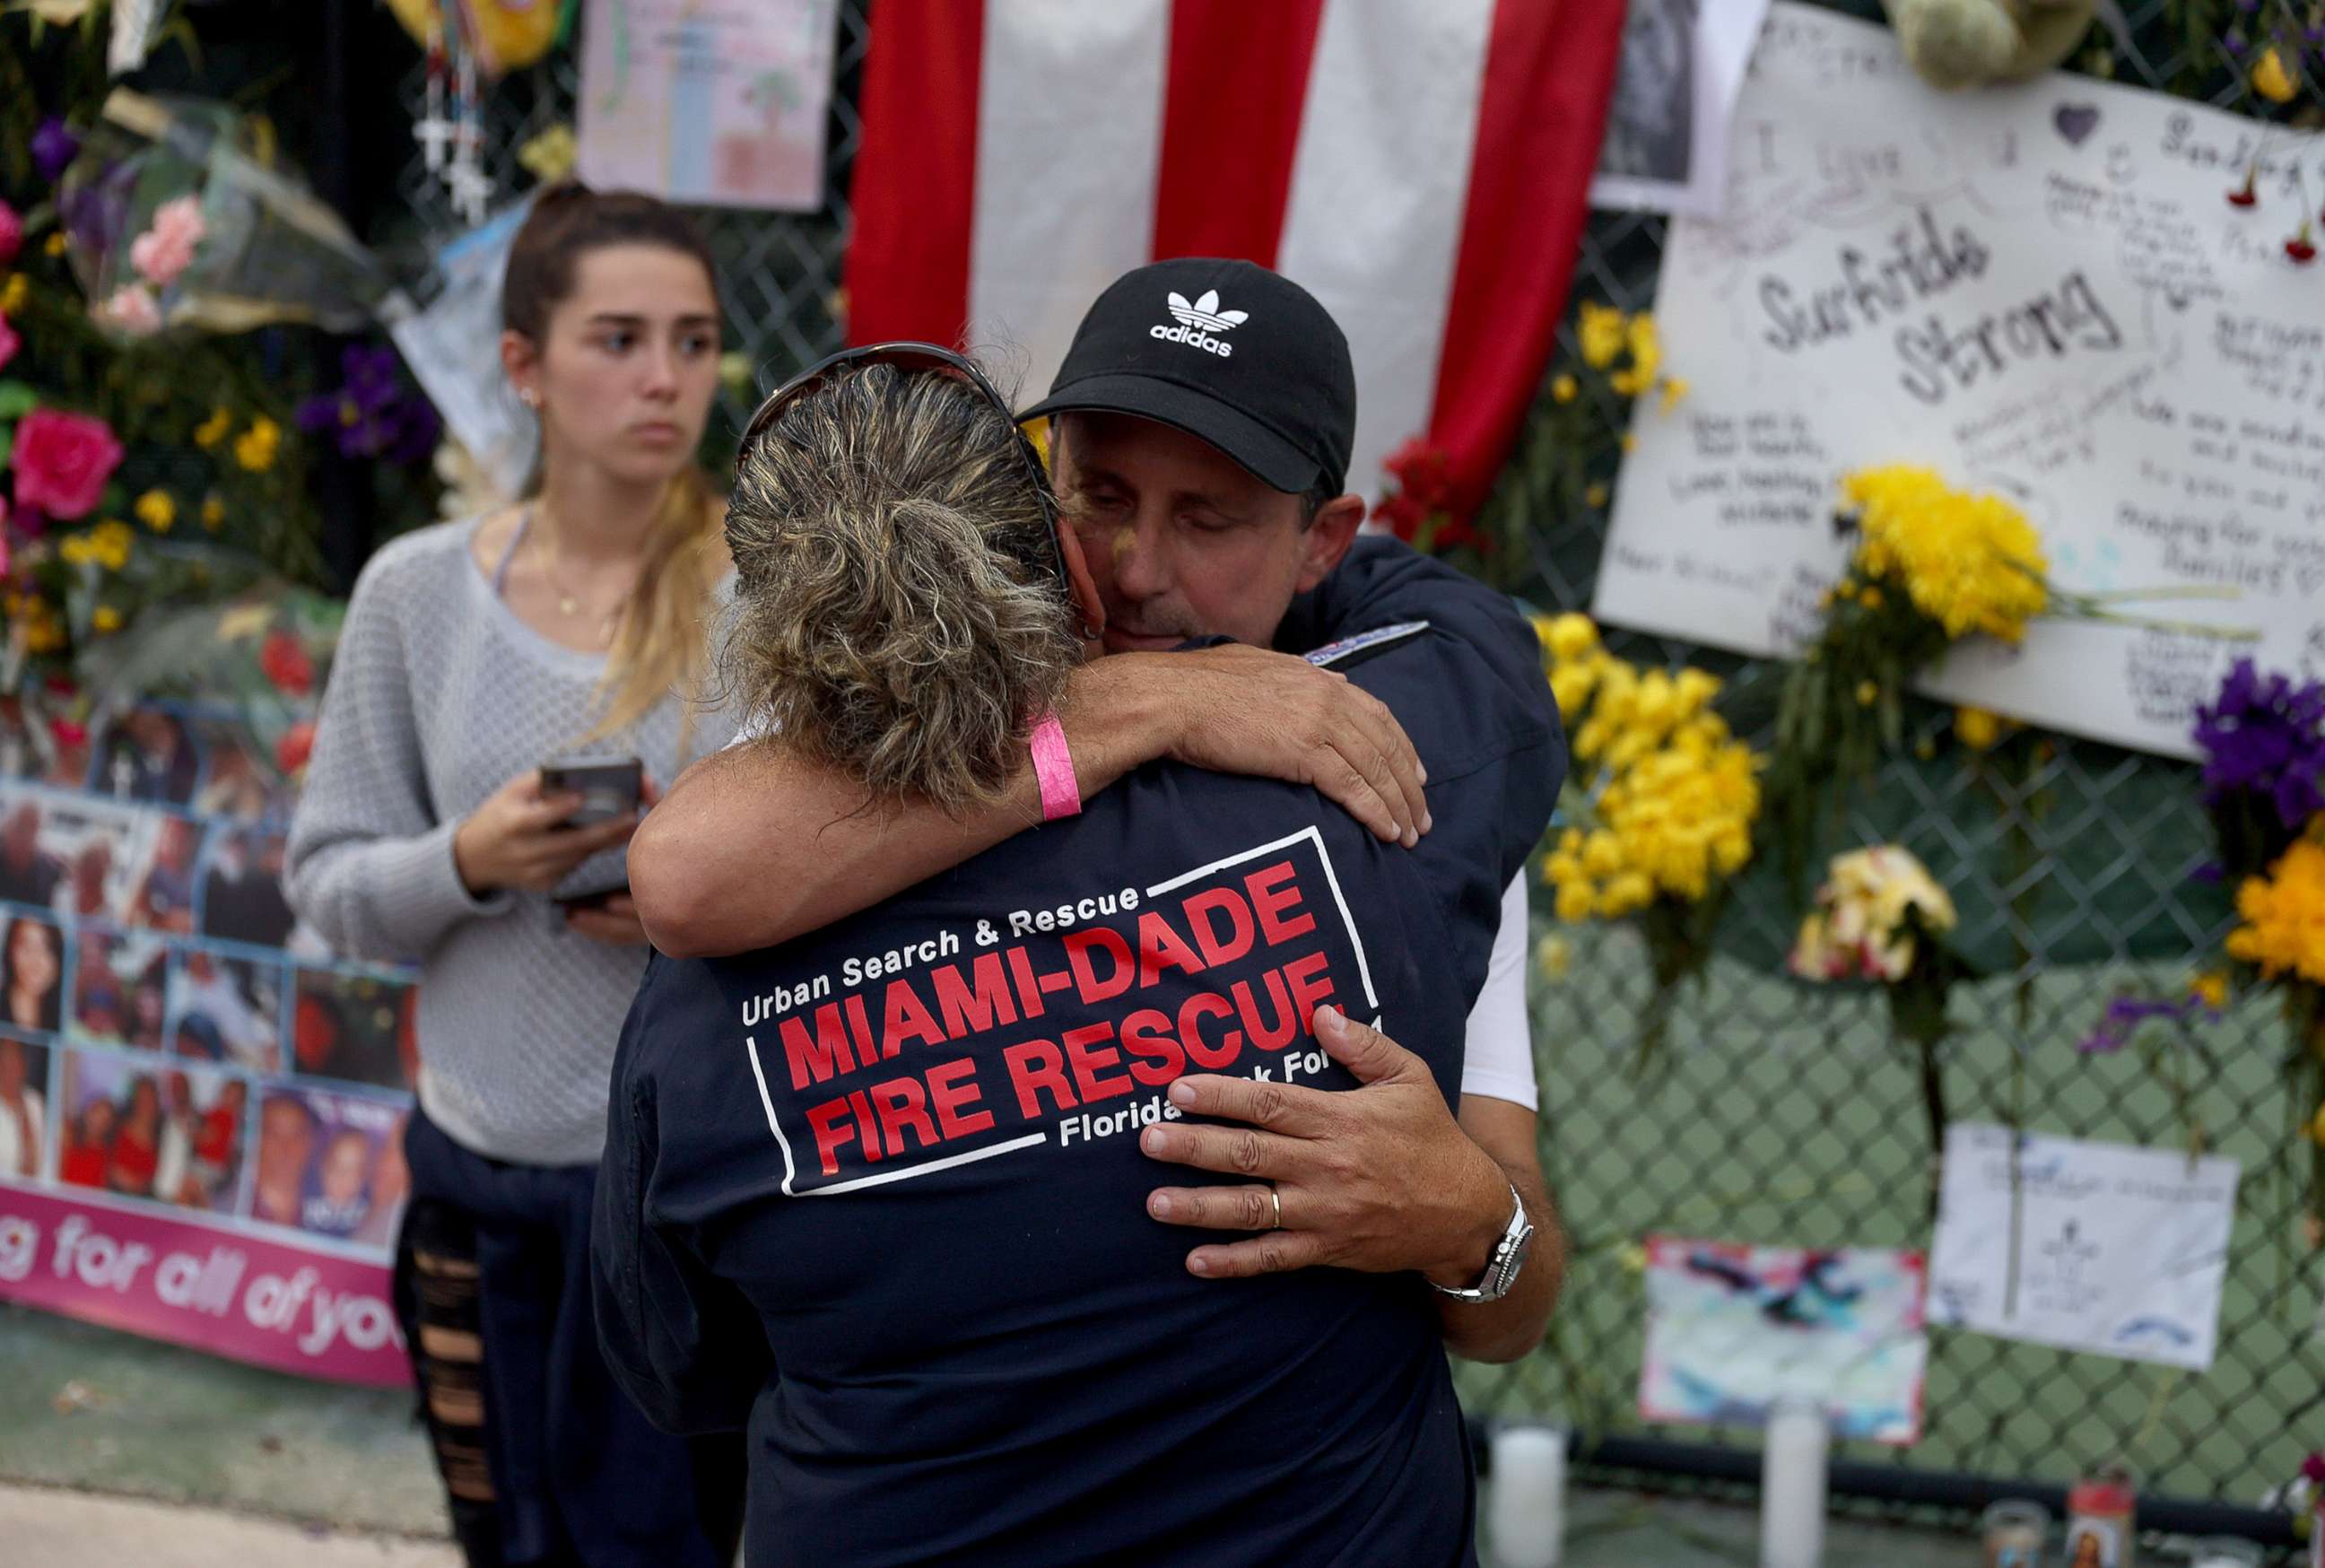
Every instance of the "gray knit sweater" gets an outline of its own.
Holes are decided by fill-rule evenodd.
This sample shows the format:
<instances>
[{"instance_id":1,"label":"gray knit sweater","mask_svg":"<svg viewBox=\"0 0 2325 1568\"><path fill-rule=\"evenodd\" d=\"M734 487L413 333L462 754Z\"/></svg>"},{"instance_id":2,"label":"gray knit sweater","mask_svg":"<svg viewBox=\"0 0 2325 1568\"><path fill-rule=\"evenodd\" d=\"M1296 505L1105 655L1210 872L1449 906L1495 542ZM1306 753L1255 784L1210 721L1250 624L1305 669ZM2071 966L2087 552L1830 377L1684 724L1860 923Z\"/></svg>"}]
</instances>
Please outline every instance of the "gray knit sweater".
<instances>
[{"instance_id":1,"label":"gray knit sweater","mask_svg":"<svg viewBox=\"0 0 2325 1568\"><path fill-rule=\"evenodd\" d=\"M645 950L607 946L570 933L546 896L520 894L472 898L455 872L451 839L459 822L511 777L572 747L595 719L604 659L561 647L527 626L499 598L469 553L478 519L440 525L396 540L375 554L357 583L325 696L319 731L288 847L289 895L300 913L340 952L374 960L416 959L422 966L417 1018L422 1108L455 1141L484 1155L541 1165L595 1163L602 1152L610 1069L619 1030L645 965ZM679 750L685 704L670 696L629 730L589 746L593 753L636 754L665 786L689 760L724 745L733 726L720 712L699 712L685 756ZM579 868L564 886L584 891L618 883L624 875L618 849Z\"/></svg>"}]
</instances>

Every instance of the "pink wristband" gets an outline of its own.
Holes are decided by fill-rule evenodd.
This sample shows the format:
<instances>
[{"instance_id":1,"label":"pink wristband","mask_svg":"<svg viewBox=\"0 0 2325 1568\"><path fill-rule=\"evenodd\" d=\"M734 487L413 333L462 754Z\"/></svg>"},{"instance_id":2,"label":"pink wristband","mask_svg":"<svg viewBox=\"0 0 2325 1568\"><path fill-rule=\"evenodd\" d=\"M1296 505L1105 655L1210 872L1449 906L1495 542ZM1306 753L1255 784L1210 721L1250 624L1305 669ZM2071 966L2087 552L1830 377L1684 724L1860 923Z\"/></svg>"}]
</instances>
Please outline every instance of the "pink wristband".
<instances>
[{"instance_id":1,"label":"pink wristband","mask_svg":"<svg viewBox=\"0 0 2325 1568\"><path fill-rule=\"evenodd\" d=\"M1053 711L1045 712L1033 728L1030 739L1031 755L1042 796L1044 821L1054 821L1080 813L1083 805L1068 744L1060 722Z\"/></svg>"}]
</instances>

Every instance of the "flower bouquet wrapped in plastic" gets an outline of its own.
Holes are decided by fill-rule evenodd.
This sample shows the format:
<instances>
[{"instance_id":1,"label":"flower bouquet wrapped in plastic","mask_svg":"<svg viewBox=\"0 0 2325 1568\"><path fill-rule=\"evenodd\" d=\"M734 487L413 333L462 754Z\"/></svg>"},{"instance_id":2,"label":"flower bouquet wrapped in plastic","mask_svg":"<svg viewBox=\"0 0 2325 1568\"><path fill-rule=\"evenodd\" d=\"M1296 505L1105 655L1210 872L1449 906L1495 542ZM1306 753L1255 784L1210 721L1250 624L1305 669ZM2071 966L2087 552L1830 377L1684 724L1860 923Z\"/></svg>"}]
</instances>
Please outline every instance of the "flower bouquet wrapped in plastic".
<instances>
[{"instance_id":1,"label":"flower bouquet wrapped in plastic","mask_svg":"<svg viewBox=\"0 0 2325 1568\"><path fill-rule=\"evenodd\" d=\"M148 97L117 88L60 183L58 210L74 274L88 295L92 319L111 337L126 343L182 329L229 332L286 320L350 331L363 324L390 286L386 271L292 172L276 164L266 142L249 120L223 105L189 98Z\"/></svg>"}]
</instances>

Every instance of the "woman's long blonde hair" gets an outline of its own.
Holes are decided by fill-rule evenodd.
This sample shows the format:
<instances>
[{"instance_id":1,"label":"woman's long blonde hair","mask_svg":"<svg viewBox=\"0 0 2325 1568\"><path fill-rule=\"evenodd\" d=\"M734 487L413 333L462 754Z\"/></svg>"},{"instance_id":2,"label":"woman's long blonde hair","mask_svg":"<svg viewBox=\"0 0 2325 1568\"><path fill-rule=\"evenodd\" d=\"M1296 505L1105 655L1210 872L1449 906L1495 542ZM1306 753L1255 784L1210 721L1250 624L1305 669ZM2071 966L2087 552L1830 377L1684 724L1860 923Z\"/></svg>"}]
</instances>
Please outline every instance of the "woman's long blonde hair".
<instances>
[{"instance_id":1,"label":"woman's long blonde hair","mask_svg":"<svg viewBox=\"0 0 2325 1568\"><path fill-rule=\"evenodd\" d=\"M1057 698L1083 652L1036 475L1020 457L1014 423L990 399L954 376L875 364L840 372L790 405L744 453L726 525L738 585L721 662L729 694L773 725L780 745L860 781L875 801L918 797L952 812L1001 799L1024 760L1032 726Z\"/></svg>"},{"instance_id":2,"label":"woman's long blonde hair","mask_svg":"<svg viewBox=\"0 0 2325 1568\"><path fill-rule=\"evenodd\" d=\"M605 708L579 746L603 739L634 724L674 690L686 700L680 741L681 756L689 750L709 661L708 627L719 563L716 547L723 508L713 482L698 466L690 464L667 484L649 528L640 574L616 630L600 690ZM717 264L699 228L685 214L651 196L627 191L597 192L568 181L542 191L513 242L502 297L503 324L540 345L545 342L550 317L572 292L579 260L591 250L613 245L653 245L698 260L716 290ZM542 476L538 464L526 493L537 496Z\"/></svg>"}]
</instances>

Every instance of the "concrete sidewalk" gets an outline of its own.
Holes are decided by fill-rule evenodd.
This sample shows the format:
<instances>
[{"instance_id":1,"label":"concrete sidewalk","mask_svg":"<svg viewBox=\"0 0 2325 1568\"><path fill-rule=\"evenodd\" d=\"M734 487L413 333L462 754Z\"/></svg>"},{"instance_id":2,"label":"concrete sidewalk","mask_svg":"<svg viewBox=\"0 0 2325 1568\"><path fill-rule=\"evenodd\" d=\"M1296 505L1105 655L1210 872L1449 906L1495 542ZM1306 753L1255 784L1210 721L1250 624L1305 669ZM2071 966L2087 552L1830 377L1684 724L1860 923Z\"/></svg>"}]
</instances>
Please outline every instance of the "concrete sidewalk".
<instances>
[{"instance_id":1,"label":"concrete sidewalk","mask_svg":"<svg viewBox=\"0 0 2325 1568\"><path fill-rule=\"evenodd\" d=\"M310 1568L370 1563L456 1568L439 1484L407 1391L350 1388L312 1382L0 1304L0 1568L84 1568L88 1563L130 1563L144 1568ZM1693 1500L1578 1489L1570 1496L1565 1568L1752 1568L1757 1521L1751 1511ZM1836 1519L1829 1526L1827 1568L1952 1568L1978 1561L1974 1539Z\"/></svg>"},{"instance_id":2,"label":"concrete sidewalk","mask_svg":"<svg viewBox=\"0 0 2325 1568\"><path fill-rule=\"evenodd\" d=\"M461 1568L459 1554L449 1543L377 1536L352 1536L208 1508L0 1483L0 1558L11 1568L86 1568L90 1563L134 1563L144 1568Z\"/></svg>"}]
</instances>

